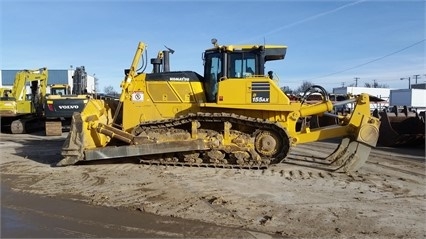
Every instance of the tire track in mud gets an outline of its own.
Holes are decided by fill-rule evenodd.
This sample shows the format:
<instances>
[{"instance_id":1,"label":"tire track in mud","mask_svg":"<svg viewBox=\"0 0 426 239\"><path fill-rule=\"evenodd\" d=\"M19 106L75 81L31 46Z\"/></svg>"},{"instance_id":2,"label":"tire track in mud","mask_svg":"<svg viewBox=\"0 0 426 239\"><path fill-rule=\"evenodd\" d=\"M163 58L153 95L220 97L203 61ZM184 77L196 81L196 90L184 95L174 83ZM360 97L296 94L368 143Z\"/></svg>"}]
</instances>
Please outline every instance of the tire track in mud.
<instances>
[{"instance_id":1,"label":"tire track in mud","mask_svg":"<svg viewBox=\"0 0 426 239\"><path fill-rule=\"evenodd\" d=\"M91 187L95 187L103 185L105 182L105 177L95 176L90 176L89 173L85 172L81 172L82 176L83 182L87 182L89 183Z\"/></svg>"},{"instance_id":2,"label":"tire track in mud","mask_svg":"<svg viewBox=\"0 0 426 239\"><path fill-rule=\"evenodd\" d=\"M137 209L143 208L143 204L147 202L151 202L159 201L164 193L159 187L153 189L151 186L153 183L149 176L149 171L145 170L142 165L125 163L127 164L118 164L92 165L78 166L84 171L80 173L81 181L81 187L78 188L83 194L88 195L92 202L96 201L98 205L118 205ZM110 180L111 177L116 178L115 182Z\"/></svg>"},{"instance_id":3,"label":"tire track in mud","mask_svg":"<svg viewBox=\"0 0 426 239\"><path fill-rule=\"evenodd\" d=\"M30 175L39 175L45 172L48 172L52 170L48 169L47 170L44 166L44 165L25 162L17 161L10 161L12 162L1 163L0 168L3 174L9 174Z\"/></svg>"},{"instance_id":4,"label":"tire track in mud","mask_svg":"<svg viewBox=\"0 0 426 239\"><path fill-rule=\"evenodd\" d=\"M386 169L397 172L403 173L410 176L415 176L424 179L426 178L426 174L425 173L416 172L412 170L407 169L403 169L399 167L385 164L378 162L369 162L367 161L368 164L376 166L380 168ZM421 171L423 171L424 172L424 168L422 169L415 169Z\"/></svg>"},{"instance_id":5,"label":"tire track in mud","mask_svg":"<svg viewBox=\"0 0 426 239\"><path fill-rule=\"evenodd\" d=\"M275 171L273 170L254 171L250 170L202 170L198 176L192 175L190 181L184 181L186 170L176 169L176 172L172 171L171 173L177 173L176 177L188 192L193 195L199 195L199 206L204 205L205 210L212 217L217 214L217 221L224 221L228 224L238 225L238 224L264 227L272 218L279 218L284 215L277 214L276 209L277 202L284 207L286 199L280 201L279 196L275 197L276 194L284 195L287 193L278 184L275 190L263 192L264 196L258 195L255 197L250 194L236 192L231 188L237 188L240 184L242 188L246 188L260 179L262 181L259 185L266 183L273 178L277 179L285 177L286 173L282 170ZM227 187L222 187L219 182L224 177L235 179L232 183L228 182ZM315 176L311 177L300 177L306 182L318 181ZM182 208L176 212L184 215L190 211L190 208ZM263 190L254 187L246 190L258 193ZM201 188L191 182L197 181L207 185ZM335 202L326 201L320 205L333 205ZM359 201L356 199L347 200L348 203ZM241 209L239 205L247 205L247 209ZM311 202L307 202L302 205L316 205ZM297 184L298 180L294 180L291 185ZM285 179L281 182L285 185L287 181ZM333 177L333 173L327 176ZM329 181L327 177L324 181ZM264 197L264 199L259 199L259 197ZM298 174L293 177L299 177ZM207 220L202 218L200 220Z\"/></svg>"},{"instance_id":6,"label":"tire track in mud","mask_svg":"<svg viewBox=\"0 0 426 239\"><path fill-rule=\"evenodd\" d=\"M417 176L423 179L426 179L425 162L424 154L418 156L412 155L404 155L392 153L383 152L379 151L372 154L366 164L363 170L368 171L376 172L381 174L385 173L387 175L394 175L399 178L402 178L416 180ZM412 154L419 154L419 151L417 151Z\"/></svg>"},{"instance_id":7,"label":"tire track in mud","mask_svg":"<svg viewBox=\"0 0 426 239\"><path fill-rule=\"evenodd\" d=\"M319 179L317 178L325 179L334 178L338 177L338 174L319 170L320 171L315 171L303 169L303 167L299 167L302 169L280 169L280 167L276 168L278 169L271 168L269 172L263 171L262 174L264 176L276 176L285 178L287 180L300 180Z\"/></svg>"}]
</instances>

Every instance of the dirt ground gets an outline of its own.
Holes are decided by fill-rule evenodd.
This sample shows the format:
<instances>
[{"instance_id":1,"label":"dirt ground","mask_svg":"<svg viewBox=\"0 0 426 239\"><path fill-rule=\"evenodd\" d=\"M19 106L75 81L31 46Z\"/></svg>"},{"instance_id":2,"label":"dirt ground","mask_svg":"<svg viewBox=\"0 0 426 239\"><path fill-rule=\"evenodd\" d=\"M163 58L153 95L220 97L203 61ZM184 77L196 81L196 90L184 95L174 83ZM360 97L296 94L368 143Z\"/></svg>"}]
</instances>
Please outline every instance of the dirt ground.
<instances>
[{"instance_id":1,"label":"dirt ground","mask_svg":"<svg viewBox=\"0 0 426 239\"><path fill-rule=\"evenodd\" d=\"M380 148L373 149L368 162L355 174L332 173L283 163L264 170L230 169L186 167L153 166L139 164L134 162L102 163L63 167L51 167L61 159L60 149L67 134L59 137L48 137L35 134L27 135L10 135L1 133L0 138L0 166L2 181L12 185L13 190L23 192L82 201L90 204L118 208L126 208L166 216L190 219L227 226L262 232L290 238L426 238L426 225L425 148L410 149ZM301 145L291 150L290 154L303 154L308 155L330 153L338 145L333 142L317 142L306 145Z\"/></svg>"}]
</instances>

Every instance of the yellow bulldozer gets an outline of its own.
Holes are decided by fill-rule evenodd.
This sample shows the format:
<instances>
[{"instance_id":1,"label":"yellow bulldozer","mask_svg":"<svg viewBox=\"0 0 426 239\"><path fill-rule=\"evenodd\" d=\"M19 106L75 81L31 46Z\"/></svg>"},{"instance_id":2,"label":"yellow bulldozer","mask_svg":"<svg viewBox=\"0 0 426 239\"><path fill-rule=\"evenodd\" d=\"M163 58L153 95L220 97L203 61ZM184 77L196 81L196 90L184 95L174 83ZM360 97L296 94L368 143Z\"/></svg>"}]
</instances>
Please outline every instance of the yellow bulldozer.
<instances>
[{"instance_id":1,"label":"yellow bulldozer","mask_svg":"<svg viewBox=\"0 0 426 239\"><path fill-rule=\"evenodd\" d=\"M376 145L379 133L380 120L371 115L368 94L361 94L355 98L339 102L342 106L351 102L356 105L353 111L346 115L334 115L340 124L312 129L306 124L300 125L301 120L311 116L328 114L335 107L322 86L312 86L323 95L322 101L314 104L306 104L303 99L299 101L291 101L273 80L265 72L265 62L285 59L287 47L280 45L220 45L213 39L213 47L203 52L204 76L192 71L170 71L170 48L151 60L154 69L149 73L144 73L148 63L145 43L139 43L130 68L125 71L125 77L121 84L122 91L119 100L97 99L90 99L81 113L74 113L70 132L62 148L63 159L56 165L61 166L96 160L136 157L143 163L173 165L185 165L214 167L255 169L266 168L270 165L290 161L286 157L291 147L301 144L334 138L342 138L341 142L332 154L320 162L296 160L301 165L310 166L316 164L327 170L342 172L356 171L368 159L371 148Z\"/></svg>"}]
</instances>

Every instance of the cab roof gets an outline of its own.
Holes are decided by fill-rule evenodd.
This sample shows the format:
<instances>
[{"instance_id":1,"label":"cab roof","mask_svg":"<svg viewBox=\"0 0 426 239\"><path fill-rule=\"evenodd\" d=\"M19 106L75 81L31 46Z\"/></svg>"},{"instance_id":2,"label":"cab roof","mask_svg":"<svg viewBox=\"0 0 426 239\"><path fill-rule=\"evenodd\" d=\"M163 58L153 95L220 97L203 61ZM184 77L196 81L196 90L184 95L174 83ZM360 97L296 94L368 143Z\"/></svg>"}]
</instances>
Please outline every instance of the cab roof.
<instances>
[{"instance_id":1,"label":"cab roof","mask_svg":"<svg viewBox=\"0 0 426 239\"><path fill-rule=\"evenodd\" d=\"M283 45L248 45L242 44L244 45L218 45L212 48L206 50L206 52L217 52L215 51L224 52L236 52L257 50L263 48L265 52L265 61L273 60L277 60L284 59L284 58L286 54L287 46Z\"/></svg>"}]
</instances>

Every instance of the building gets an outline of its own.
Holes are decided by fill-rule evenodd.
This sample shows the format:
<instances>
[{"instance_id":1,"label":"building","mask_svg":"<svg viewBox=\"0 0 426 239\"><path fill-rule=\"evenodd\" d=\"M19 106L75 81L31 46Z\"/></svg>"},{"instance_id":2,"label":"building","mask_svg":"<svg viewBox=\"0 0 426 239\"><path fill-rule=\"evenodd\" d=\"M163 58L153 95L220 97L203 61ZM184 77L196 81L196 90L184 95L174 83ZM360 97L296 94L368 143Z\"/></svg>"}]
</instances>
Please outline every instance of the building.
<instances>
[{"instance_id":1,"label":"building","mask_svg":"<svg viewBox=\"0 0 426 239\"><path fill-rule=\"evenodd\" d=\"M72 93L73 82L73 77L75 69L68 69L64 70L58 69L53 69L55 70L48 69L48 83L47 92L50 92L50 85L57 84L68 84L71 88ZM8 88L12 88L15 78L16 73L22 70L1 70L0 79L0 87ZM87 74L87 93L96 93L96 77ZM30 90L28 87L27 92Z\"/></svg>"},{"instance_id":2,"label":"building","mask_svg":"<svg viewBox=\"0 0 426 239\"><path fill-rule=\"evenodd\" d=\"M390 95L390 93L392 89L388 88L379 88L357 87L340 87L338 88L333 88L333 93L339 95L339 94L344 95L350 94L354 95L358 95L362 93L365 93L370 95L372 99L376 98L381 99L384 101L378 101L370 100L371 104L371 109L377 109L381 110L384 108L389 107Z\"/></svg>"},{"instance_id":3,"label":"building","mask_svg":"<svg viewBox=\"0 0 426 239\"><path fill-rule=\"evenodd\" d=\"M378 88L356 87L344 87L334 88L333 91L334 94L351 94L355 95L363 93L366 93L372 96L385 100L381 102L380 101L374 102L374 100L371 100L372 105L371 109L378 109L380 110L386 107L395 106L404 106L416 108L426 108L426 93L425 84L418 84L416 85L412 85L412 89L400 89Z\"/></svg>"},{"instance_id":4,"label":"building","mask_svg":"<svg viewBox=\"0 0 426 239\"><path fill-rule=\"evenodd\" d=\"M362 93L366 93L372 96L374 96L378 98L383 99L388 101L390 96L390 91L393 89L387 88L378 88L358 87L340 87L338 88L333 88L333 93L336 94L348 94L357 95Z\"/></svg>"},{"instance_id":5,"label":"building","mask_svg":"<svg viewBox=\"0 0 426 239\"><path fill-rule=\"evenodd\" d=\"M400 106L406 106L414 108L422 109L426 109L426 89L400 89L398 90L393 90L391 91L390 100L390 105L393 106L393 105Z\"/></svg>"}]
</instances>

